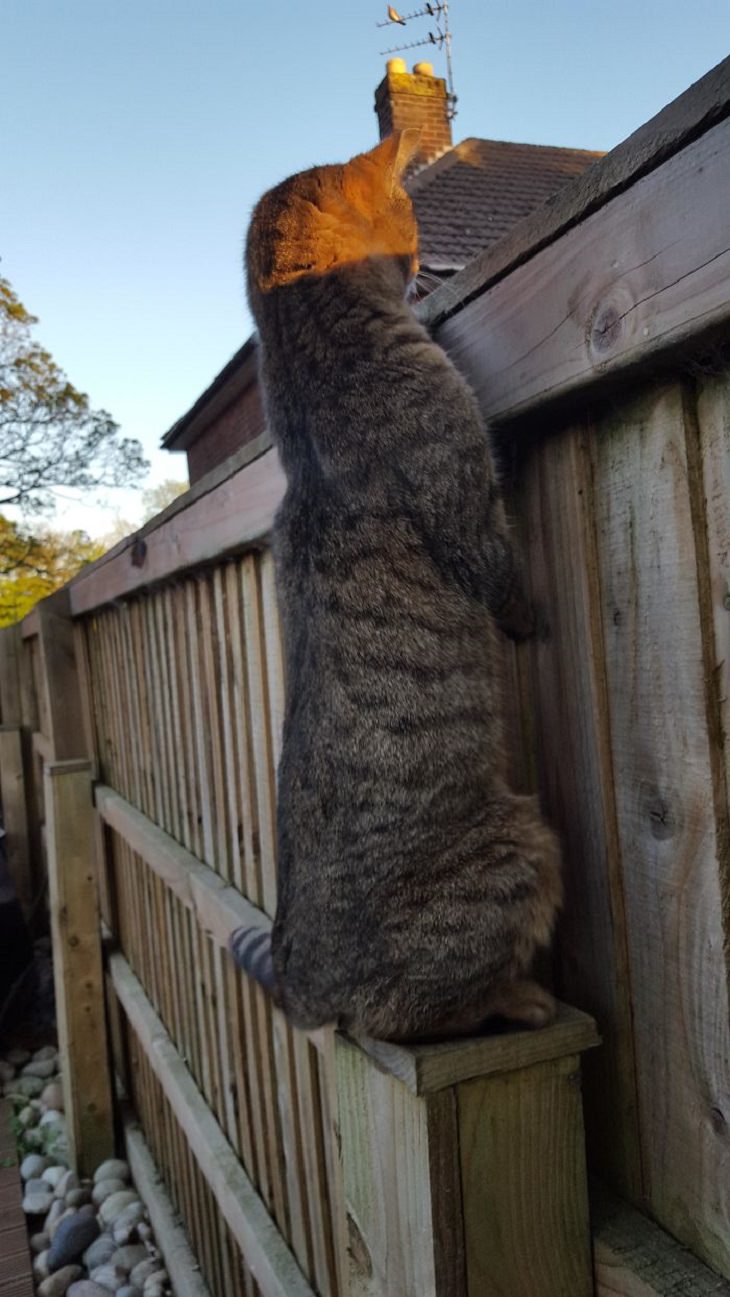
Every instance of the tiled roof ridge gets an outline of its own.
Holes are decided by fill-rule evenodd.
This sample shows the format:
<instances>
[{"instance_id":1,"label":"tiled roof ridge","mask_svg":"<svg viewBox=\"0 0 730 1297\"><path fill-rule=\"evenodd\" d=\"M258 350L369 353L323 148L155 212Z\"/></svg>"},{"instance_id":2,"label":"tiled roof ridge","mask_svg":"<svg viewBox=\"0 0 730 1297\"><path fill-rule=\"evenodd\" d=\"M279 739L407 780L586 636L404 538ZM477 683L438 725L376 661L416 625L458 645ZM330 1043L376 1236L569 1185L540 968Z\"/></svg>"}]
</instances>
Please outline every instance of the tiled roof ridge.
<instances>
[{"instance_id":1,"label":"tiled roof ridge","mask_svg":"<svg viewBox=\"0 0 730 1297\"><path fill-rule=\"evenodd\" d=\"M526 150L532 152L540 152L593 158L597 159L605 156L605 151L584 149L561 145L539 144L521 141L498 140L486 137L469 136L464 138L447 150L436 160L423 166L408 180L407 187L409 193L417 193L429 183L432 179L458 162L461 157L459 150L463 150L465 146L495 146L501 148Z\"/></svg>"}]
</instances>

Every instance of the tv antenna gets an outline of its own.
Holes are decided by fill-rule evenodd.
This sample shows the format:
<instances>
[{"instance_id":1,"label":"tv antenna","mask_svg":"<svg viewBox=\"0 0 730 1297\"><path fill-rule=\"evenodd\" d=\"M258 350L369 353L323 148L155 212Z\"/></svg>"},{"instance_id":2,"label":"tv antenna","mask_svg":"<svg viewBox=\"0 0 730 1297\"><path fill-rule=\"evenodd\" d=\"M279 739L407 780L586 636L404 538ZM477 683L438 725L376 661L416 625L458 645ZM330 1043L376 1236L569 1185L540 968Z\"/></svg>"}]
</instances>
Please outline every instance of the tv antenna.
<instances>
[{"instance_id":1,"label":"tv antenna","mask_svg":"<svg viewBox=\"0 0 730 1297\"><path fill-rule=\"evenodd\" d=\"M387 5L387 20L376 24L379 29L398 25L405 27L407 23L423 18L431 18L434 22L435 31L430 30L425 38L412 41L380 51L381 56L398 53L414 48L431 45L445 52L447 72L447 96L449 107L449 118L453 118L456 114L457 97L454 92L451 47L451 33L449 27L449 7L448 0L439 0L439 2L425 3L421 9L402 15L391 5Z\"/></svg>"}]
</instances>

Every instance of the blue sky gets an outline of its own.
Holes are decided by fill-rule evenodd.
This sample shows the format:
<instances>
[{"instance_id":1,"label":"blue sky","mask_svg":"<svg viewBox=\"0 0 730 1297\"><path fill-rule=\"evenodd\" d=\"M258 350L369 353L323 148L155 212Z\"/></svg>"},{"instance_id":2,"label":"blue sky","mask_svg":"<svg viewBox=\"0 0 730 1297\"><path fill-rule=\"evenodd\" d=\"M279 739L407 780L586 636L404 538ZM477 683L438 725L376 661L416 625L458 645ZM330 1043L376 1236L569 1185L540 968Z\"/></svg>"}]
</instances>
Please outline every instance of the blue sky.
<instances>
[{"instance_id":1,"label":"blue sky","mask_svg":"<svg viewBox=\"0 0 730 1297\"><path fill-rule=\"evenodd\" d=\"M3 182L0 200L0 266L28 308L41 318L38 337L95 405L108 408L127 434L139 438L154 461L150 484L166 476L184 476L184 459L156 451L161 434L183 413L246 337L250 328L243 290L241 252L248 215L260 192L283 176L314 163L341 159L376 142L373 92L386 62L378 51L428 30L426 21L379 32L374 24L386 15L380 0L269 0L1 0L0 12L3 88ZM584 0L452 0L453 61L459 112L454 125L455 140L471 135L602 149L611 148L730 52L730 0L615 0L610 6ZM100 532L110 525L115 510L136 518L136 496L113 492L105 512L80 501L63 507L62 522Z\"/></svg>"}]
</instances>

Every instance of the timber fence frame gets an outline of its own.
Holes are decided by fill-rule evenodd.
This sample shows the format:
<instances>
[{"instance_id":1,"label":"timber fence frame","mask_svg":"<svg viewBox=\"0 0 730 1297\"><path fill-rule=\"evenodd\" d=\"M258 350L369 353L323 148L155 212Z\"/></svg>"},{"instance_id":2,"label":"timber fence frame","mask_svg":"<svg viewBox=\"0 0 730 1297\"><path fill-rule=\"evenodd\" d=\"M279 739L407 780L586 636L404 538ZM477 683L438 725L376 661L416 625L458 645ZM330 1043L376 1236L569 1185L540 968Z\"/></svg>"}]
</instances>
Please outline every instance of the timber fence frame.
<instances>
[{"instance_id":1,"label":"timber fence frame","mask_svg":"<svg viewBox=\"0 0 730 1297\"><path fill-rule=\"evenodd\" d=\"M225 937L241 919L269 924L275 899L271 804L283 691L268 533L285 483L275 454L262 437L25 619L22 656L32 663L39 717L32 749L44 764L49 868L68 928L56 932L56 980L71 1077L80 1064L79 1026L92 1022L100 1086L87 1111L71 1114L79 1158L111 1136L111 1086L105 1061L104 1000L113 1060L214 1295L324 1294L565 1297L729 1292L727 948L730 926L727 730L730 663L727 610L730 478L727 342L730 314L730 105L728 60L562 194L426 301L422 313L516 453L512 494L535 595L551 611L551 636L505 655L515 701L510 756L517 785L541 791L566 840L568 900L558 947L559 985L598 1019L606 1044L587 1058L586 1099L591 1164L625 1202L596 1208L591 1276L577 1060L597 1040L590 1016L567 1007L547 1032L409 1049L292 1030L225 957ZM103 974L92 875L112 948Z\"/></svg>"}]
</instances>

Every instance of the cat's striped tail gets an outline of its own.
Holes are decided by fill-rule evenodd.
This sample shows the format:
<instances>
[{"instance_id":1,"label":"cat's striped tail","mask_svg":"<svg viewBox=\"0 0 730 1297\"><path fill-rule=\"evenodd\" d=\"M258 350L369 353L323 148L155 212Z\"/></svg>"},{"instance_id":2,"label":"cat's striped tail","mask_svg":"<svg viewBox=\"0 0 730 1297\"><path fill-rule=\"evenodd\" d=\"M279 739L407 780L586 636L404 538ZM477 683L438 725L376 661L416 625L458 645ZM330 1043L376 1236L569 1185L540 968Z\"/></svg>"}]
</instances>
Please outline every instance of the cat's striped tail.
<instances>
[{"instance_id":1,"label":"cat's striped tail","mask_svg":"<svg viewBox=\"0 0 730 1297\"><path fill-rule=\"evenodd\" d=\"M236 928L229 937L228 947L236 964L250 977L260 984L270 995L274 995L276 983L271 950L271 932L258 927L249 926Z\"/></svg>"}]
</instances>

